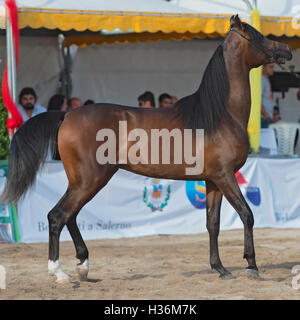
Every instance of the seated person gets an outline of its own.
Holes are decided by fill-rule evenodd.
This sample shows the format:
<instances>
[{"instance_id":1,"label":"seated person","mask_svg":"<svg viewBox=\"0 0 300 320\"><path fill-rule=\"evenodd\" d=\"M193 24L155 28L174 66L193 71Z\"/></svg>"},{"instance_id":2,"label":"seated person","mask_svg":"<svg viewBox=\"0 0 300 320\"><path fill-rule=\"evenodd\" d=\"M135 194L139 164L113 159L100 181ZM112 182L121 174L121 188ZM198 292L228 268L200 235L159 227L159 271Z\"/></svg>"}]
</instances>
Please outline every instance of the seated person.
<instances>
[{"instance_id":1,"label":"seated person","mask_svg":"<svg viewBox=\"0 0 300 320\"><path fill-rule=\"evenodd\" d=\"M24 122L31 118L32 117L41 113L46 112L46 109L42 106L37 103L37 96L33 88L29 87L24 87L21 91L19 95L19 102L18 109L20 112Z\"/></svg>"},{"instance_id":2,"label":"seated person","mask_svg":"<svg viewBox=\"0 0 300 320\"><path fill-rule=\"evenodd\" d=\"M159 96L159 108L169 107L173 105L172 98L168 93L164 93Z\"/></svg>"},{"instance_id":3,"label":"seated person","mask_svg":"<svg viewBox=\"0 0 300 320\"><path fill-rule=\"evenodd\" d=\"M280 111L278 106L274 106L273 111L273 113L272 122L275 123L281 120L281 118Z\"/></svg>"},{"instance_id":4,"label":"seated person","mask_svg":"<svg viewBox=\"0 0 300 320\"><path fill-rule=\"evenodd\" d=\"M73 98L69 99L68 104L68 110L72 110L77 108L83 105L81 100L80 99L76 97L71 97Z\"/></svg>"},{"instance_id":5,"label":"seated person","mask_svg":"<svg viewBox=\"0 0 300 320\"><path fill-rule=\"evenodd\" d=\"M138 101L140 109L141 108L155 108L155 103L154 94L152 92L148 91L146 91L138 97Z\"/></svg>"},{"instance_id":6,"label":"seated person","mask_svg":"<svg viewBox=\"0 0 300 320\"><path fill-rule=\"evenodd\" d=\"M50 111L66 111L68 107L66 99L64 95L60 94L55 94L49 99L48 106L47 110Z\"/></svg>"}]
</instances>

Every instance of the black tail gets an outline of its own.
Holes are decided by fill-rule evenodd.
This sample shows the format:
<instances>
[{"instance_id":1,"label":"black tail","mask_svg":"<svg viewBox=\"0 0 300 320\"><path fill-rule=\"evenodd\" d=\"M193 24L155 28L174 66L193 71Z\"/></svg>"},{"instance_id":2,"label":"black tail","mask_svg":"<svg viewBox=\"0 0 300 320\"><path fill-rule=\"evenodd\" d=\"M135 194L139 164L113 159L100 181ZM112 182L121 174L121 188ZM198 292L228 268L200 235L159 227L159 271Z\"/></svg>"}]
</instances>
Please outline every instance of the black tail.
<instances>
[{"instance_id":1,"label":"black tail","mask_svg":"<svg viewBox=\"0 0 300 320\"><path fill-rule=\"evenodd\" d=\"M12 139L9 153L7 182L3 193L1 196L0 201L17 201L21 196L25 194L28 189L34 182L37 173L46 160L49 149L53 156L57 148L57 135L59 127L64 118L65 112L47 112L38 115L28 120L25 124L21 126Z\"/></svg>"}]
</instances>

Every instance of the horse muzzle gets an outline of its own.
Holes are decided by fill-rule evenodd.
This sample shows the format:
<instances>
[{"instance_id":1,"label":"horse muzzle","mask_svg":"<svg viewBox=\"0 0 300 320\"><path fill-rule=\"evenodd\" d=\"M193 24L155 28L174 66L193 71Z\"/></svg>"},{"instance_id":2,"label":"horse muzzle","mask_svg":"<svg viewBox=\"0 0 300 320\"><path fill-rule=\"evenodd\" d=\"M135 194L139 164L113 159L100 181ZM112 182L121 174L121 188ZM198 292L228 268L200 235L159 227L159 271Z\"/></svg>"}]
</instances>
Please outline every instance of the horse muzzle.
<instances>
[{"instance_id":1,"label":"horse muzzle","mask_svg":"<svg viewBox=\"0 0 300 320\"><path fill-rule=\"evenodd\" d=\"M292 59L292 51L290 46L288 45L279 43L276 48L273 52L273 57L275 61L276 62L280 64L284 64L286 60L288 61Z\"/></svg>"}]
</instances>

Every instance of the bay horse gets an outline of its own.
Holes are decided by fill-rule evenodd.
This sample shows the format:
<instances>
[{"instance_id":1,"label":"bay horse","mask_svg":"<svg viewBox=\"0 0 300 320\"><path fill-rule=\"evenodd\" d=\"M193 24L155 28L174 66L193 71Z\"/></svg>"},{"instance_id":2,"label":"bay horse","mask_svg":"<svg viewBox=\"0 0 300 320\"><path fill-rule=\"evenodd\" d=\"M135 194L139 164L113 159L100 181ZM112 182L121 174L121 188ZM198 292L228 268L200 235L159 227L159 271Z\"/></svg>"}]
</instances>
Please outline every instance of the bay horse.
<instances>
[{"instance_id":1,"label":"bay horse","mask_svg":"<svg viewBox=\"0 0 300 320\"><path fill-rule=\"evenodd\" d=\"M258 275L253 237L254 217L239 188L234 174L245 164L249 150L247 127L251 104L249 73L250 69L272 62L283 63L293 57L289 46L268 39L248 24L242 22L236 14L230 18L231 28L224 41L216 50L209 62L198 90L194 93L179 100L174 106L167 108L145 109L102 103L84 107L68 112L47 112L32 118L20 127L12 139L9 156L8 178L1 201L17 201L35 181L35 176L45 161L49 149L53 150L57 148L68 179L68 186L65 193L53 209L48 213L49 229L49 254L48 267L49 273L56 276L56 281L60 283L70 281L69 277L63 272L59 262L59 239L62 228L66 225L74 243L77 257L80 261L77 267L80 280L87 280L89 268L88 250L83 240L76 222L76 218L81 208L97 194L108 182L119 168L150 177L180 180L206 181L207 205L206 209L209 238L211 268L219 272L221 279L230 279L234 276L222 265L218 249L218 239L220 224L220 210L223 194L239 215L244 225L244 257L248 263L246 270L252 277ZM131 163L119 161L100 164L96 158L97 149L106 142L101 143L96 139L99 129L106 128L113 130L119 136L119 121L126 121L128 131L138 127L149 133L153 128L172 130L176 128L180 130L189 129L194 132L198 129L204 129L204 163L202 172L196 175L187 175L185 171L186 165L175 163L165 164L160 157L159 163ZM122 136L117 139L117 145L129 148L132 144L127 137ZM177 155L172 148L171 157L173 161ZM193 151L200 146L193 140ZM120 156L117 150L116 157Z\"/></svg>"}]
</instances>

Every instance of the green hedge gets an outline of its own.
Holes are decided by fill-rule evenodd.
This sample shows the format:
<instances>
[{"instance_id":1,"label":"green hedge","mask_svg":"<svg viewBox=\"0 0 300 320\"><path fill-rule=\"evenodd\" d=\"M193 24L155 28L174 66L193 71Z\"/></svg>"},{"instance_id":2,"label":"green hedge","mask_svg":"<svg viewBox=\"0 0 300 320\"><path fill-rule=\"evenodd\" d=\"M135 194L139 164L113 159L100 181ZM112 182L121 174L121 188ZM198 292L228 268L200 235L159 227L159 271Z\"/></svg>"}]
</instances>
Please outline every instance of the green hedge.
<instances>
[{"instance_id":1,"label":"green hedge","mask_svg":"<svg viewBox=\"0 0 300 320\"><path fill-rule=\"evenodd\" d=\"M9 147L10 142L6 127L6 121L8 114L7 110L3 104L2 95L0 94L0 160L4 160L7 159L8 155ZM1 92L1 86L0 88L0 92Z\"/></svg>"}]
</instances>

